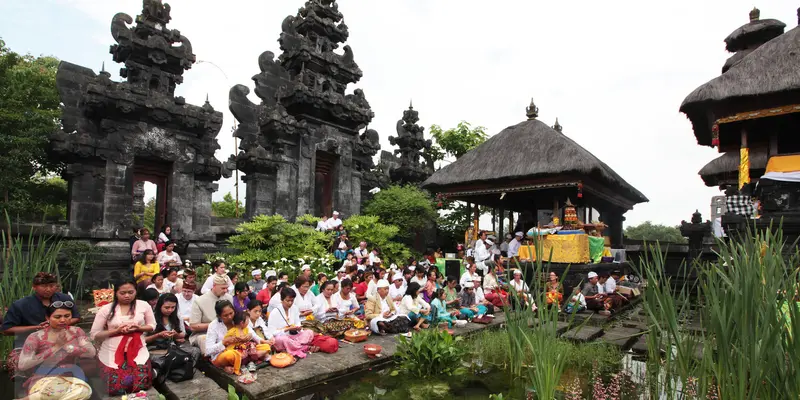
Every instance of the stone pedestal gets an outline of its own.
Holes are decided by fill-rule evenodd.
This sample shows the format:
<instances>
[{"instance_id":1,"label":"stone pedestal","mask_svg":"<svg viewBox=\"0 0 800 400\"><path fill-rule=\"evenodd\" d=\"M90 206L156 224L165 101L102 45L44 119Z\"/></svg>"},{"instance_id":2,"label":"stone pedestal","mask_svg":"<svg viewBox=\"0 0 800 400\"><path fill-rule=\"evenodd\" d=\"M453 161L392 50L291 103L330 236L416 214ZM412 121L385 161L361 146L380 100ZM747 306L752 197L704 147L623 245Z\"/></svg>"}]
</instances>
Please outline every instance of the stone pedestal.
<instances>
[{"instance_id":1,"label":"stone pedestal","mask_svg":"<svg viewBox=\"0 0 800 400\"><path fill-rule=\"evenodd\" d=\"M246 198L245 202L246 214L246 219L251 219L257 215L263 215L261 214L271 215L274 209L274 194L276 190L276 180L274 175L262 173L248 173L242 177L242 181L246 184Z\"/></svg>"}]
</instances>

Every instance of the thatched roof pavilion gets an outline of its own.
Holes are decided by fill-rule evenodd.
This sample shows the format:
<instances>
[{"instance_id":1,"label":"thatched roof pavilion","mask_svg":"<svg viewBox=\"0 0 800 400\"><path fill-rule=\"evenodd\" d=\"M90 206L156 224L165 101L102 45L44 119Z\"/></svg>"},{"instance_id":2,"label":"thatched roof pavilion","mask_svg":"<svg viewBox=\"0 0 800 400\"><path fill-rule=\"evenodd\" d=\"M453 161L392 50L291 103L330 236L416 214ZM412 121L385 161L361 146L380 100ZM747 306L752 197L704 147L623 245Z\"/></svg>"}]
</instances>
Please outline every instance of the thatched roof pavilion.
<instances>
[{"instance_id":1,"label":"thatched roof pavilion","mask_svg":"<svg viewBox=\"0 0 800 400\"><path fill-rule=\"evenodd\" d=\"M738 152L727 152L711 161L702 168L698 173L703 180L706 186L712 187L716 186L737 185L738 179L740 156ZM766 149L761 148L750 152L750 175L753 177L758 177L764 174L767 161L767 154Z\"/></svg>"},{"instance_id":2,"label":"thatched roof pavilion","mask_svg":"<svg viewBox=\"0 0 800 400\"><path fill-rule=\"evenodd\" d=\"M772 39L741 56L735 55L738 59L726 72L697 88L686 97L679 109L692 121L694 133L699 144L709 146L718 144L721 152L737 150L742 144L741 139L741 129L752 131L752 121L758 120L760 132L767 132L787 123L796 126L800 100L800 31L797 27ZM762 24L756 23L748 30L743 27L729 38L737 50L748 43L739 38L749 31L753 37L763 39L778 32L782 23L774 20L764 20L773 22ZM752 133L747 141L750 147L766 146L769 139L766 135ZM764 121L762 117L772 117L781 116ZM761 27L761 31L752 32L756 27ZM717 128L718 134L712 133Z\"/></svg>"},{"instance_id":3,"label":"thatched roof pavilion","mask_svg":"<svg viewBox=\"0 0 800 400\"><path fill-rule=\"evenodd\" d=\"M561 126L557 124L552 127L537 119L538 109L532 101L528 109L528 119L505 129L454 162L436 171L421 187L436 193L442 193L449 198L501 209L519 212L554 209L554 201L562 203L569 198L580 207L593 208L601 213L598 217L613 228L619 228L619 237L611 239L621 242L622 215L636 204L649 201L644 195L591 153L561 132ZM545 225L550 221L537 221Z\"/></svg>"},{"instance_id":4,"label":"thatched roof pavilion","mask_svg":"<svg viewBox=\"0 0 800 400\"><path fill-rule=\"evenodd\" d=\"M733 31L724 41L726 44L726 50L735 54L728 59L722 69L723 73L739 62L745 56L763 44L784 33L786 25L781 21L774 19L760 19L760 10L754 8L750 13L750 21L746 24Z\"/></svg>"}]
</instances>

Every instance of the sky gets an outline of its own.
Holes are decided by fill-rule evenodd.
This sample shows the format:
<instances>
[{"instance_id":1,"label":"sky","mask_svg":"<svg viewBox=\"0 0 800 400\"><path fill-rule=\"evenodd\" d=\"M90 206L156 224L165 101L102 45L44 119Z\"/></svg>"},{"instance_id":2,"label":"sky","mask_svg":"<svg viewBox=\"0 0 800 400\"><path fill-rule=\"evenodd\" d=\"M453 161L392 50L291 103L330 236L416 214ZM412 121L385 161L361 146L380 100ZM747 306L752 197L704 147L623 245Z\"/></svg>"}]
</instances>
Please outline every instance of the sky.
<instances>
[{"instance_id":1,"label":"sky","mask_svg":"<svg viewBox=\"0 0 800 400\"><path fill-rule=\"evenodd\" d=\"M754 3L738 0L720 0L655 2L624 0L613 2L582 1L450 0L339 0L339 7L350 30L349 44L365 77L347 89L362 88L376 116L369 127L379 131L383 150L392 150L387 137L396 135L394 126L411 99L427 132L433 123L448 129L463 120L486 128L490 136L525 119L525 109L532 97L540 110L539 119L551 125L558 118L564 133L598 157L651 200L626 213L626 226L648 221L675 226L699 209L707 219L711 200L720 191L705 186L696 172L719 154L714 149L697 145L689 121L678 110L683 99L696 87L719 75L727 56L722 39L747 21ZM190 39L199 63L184 74L184 82L175 93L200 106L208 95L211 105L225 113L217 158L224 161L233 153L232 116L227 109L227 90L237 83L253 88L252 76L259 72L257 58L265 49L280 54L278 40L282 20L303 5L305 0L173 0L170 25ZM49 55L99 71L102 63L117 81L120 65L112 62L108 47L114 43L109 30L112 17L119 11L135 17L141 10L141 0L0 0L0 35L14 52ZM791 29L796 26L797 2L774 0L761 4L761 17L780 19ZM215 201L233 189L234 178L222 180ZM240 198L246 193L241 183Z\"/></svg>"}]
</instances>

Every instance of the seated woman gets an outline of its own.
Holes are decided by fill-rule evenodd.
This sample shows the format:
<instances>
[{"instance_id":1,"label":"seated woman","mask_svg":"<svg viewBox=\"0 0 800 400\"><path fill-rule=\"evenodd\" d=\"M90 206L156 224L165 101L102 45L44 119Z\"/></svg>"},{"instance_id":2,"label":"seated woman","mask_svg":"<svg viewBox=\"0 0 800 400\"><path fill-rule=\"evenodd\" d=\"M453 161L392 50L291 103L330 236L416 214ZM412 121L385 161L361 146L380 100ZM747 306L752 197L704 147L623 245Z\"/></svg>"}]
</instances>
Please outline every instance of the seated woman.
<instances>
[{"instance_id":1,"label":"seated woman","mask_svg":"<svg viewBox=\"0 0 800 400\"><path fill-rule=\"evenodd\" d=\"M263 310L263 303L258 300L252 300L248 305L248 314L250 322L248 324L248 328L256 334L259 338L267 341L271 346L273 343L272 336L269 332L266 323L263 318L262 314Z\"/></svg>"},{"instance_id":2,"label":"seated woman","mask_svg":"<svg viewBox=\"0 0 800 400\"><path fill-rule=\"evenodd\" d=\"M151 360L159 365L163 365L163 361L170 344L174 343L182 348L181 349L191 354L194 365L199 360L201 353L199 348L190 345L187 340L186 328L184 322L180 317L180 313L178 309L178 298L174 294L168 293L160 296L155 308L154 315L156 326L153 332L146 336L145 340L148 349L151 353Z\"/></svg>"},{"instance_id":3,"label":"seated woman","mask_svg":"<svg viewBox=\"0 0 800 400\"><path fill-rule=\"evenodd\" d=\"M457 279L453 276L449 276L447 279L446 284L444 288L445 294L445 303L448 309L453 309L458 310L459 308L460 300L458 292L456 288L458 283Z\"/></svg>"},{"instance_id":4,"label":"seated woman","mask_svg":"<svg viewBox=\"0 0 800 400\"><path fill-rule=\"evenodd\" d=\"M160 264L162 268L178 268L182 266L182 262L180 257L175 251L174 253L175 243L173 242L166 242L163 250L157 254L156 261Z\"/></svg>"},{"instance_id":5,"label":"seated woman","mask_svg":"<svg viewBox=\"0 0 800 400\"><path fill-rule=\"evenodd\" d=\"M171 242L171 227L168 225L163 225L160 232L158 236L156 245L159 252L163 251L167 244Z\"/></svg>"},{"instance_id":6,"label":"seated woman","mask_svg":"<svg viewBox=\"0 0 800 400\"><path fill-rule=\"evenodd\" d=\"M436 291L441 288L438 283L439 276L439 272L437 268L433 265L427 273L427 279L425 285L423 285L423 298L426 302L431 303L431 301L437 298L435 294Z\"/></svg>"},{"instance_id":7,"label":"seated woman","mask_svg":"<svg viewBox=\"0 0 800 400\"><path fill-rule=\"evenodd\" d=\"M485 314L493 317L493 315L495 308L493 304L485 297L483 289L481 285L480 277L476 275L474 278L473 283L474 290L476 302L477 306L483 306L486 310Z\"/></svg>"},{"instance_id":8,"label":"seated woman","mask_svg":"<svg viewBox=\"0 0 800 400\"><path fill-rule=\"evenodd\" d=\"M487 273L483 279L483 291L486 299L496 307L501 308L508 304L508 293L501 287L496 275L496 264L489 264Z\"/></svg>"},{"instance_id":9,"label":"seated woman","mask_svg":"<svg viewBox=\"0 0 800 400\"><path fill-rule=\"evenodd\" d=\"M233 304L235 311L240 311L245 312L248 308L248 304L250 303L249 294L249 289L248 285L244 282L237 282L234 289Z\"/></svg>"},{"instance_id":10,"label":"seated woman","mask_svg":"<svg viewBox=\"0 0 800 400\"><path fill-rule=\"evenodd\" d=\"M138 291L142 291L148 287L153 282L151 282L154 277L160 273L160 267L156 260L155 253L150 249L144 249L134 267L134 277L136 280Z\"/></svg>"},{"instance_id":11,"label":"seated woman","mask_svg":"<svg viewBox=\"0 0 800 400\"><path fill-rule=\"evenodd\" d=\"M422 328L427 328L432 319L430 305L424 301L420 293L422 289L419 284L415 282L410 282L406 290L406 293L401 302L398 308L398 313L402 315L407 315L413 324L413 329L418 331Z\"/></svg>"},{"instance_id":12,"label":"seated woman","mask_svg":"<svg viewBox=\"0 0 800 400\"><path fill-rule=\"evenodd\" d=\"M575 287L573 290L572 295L565 306L564 311L569 314L573 314L585 310L587 305L585 296L582 293L579 287Z\"/></svg>"},{"instance_id":13,"label":"seated woman","mask_svg":"<svg viewBox=\"0 0 800 400\"><path fill-rule=\"evenodd\" d=\"M148 351L142 333L154 331L156 323L149 303L136 299L136 282L132 280L122 280L114 283L114 297L112 303L101 307L94 320L90 334L91 339L102 342L98 354L100 373L107 386L108 394L112 396L148 390L152 383L152 369Z\"/></svg>"},{"instance_id":14,"label":"seated woman","mask_svg":"<svg viewBox=\"0 0 800 400\"><path fill-rule=\"evenodd\" d=\"M532 297L529 293L529 288L526 282L522 281L522 272L517 269L512 270L513 278L509 283L509 292L513 294L515 300L511 302L512 308L518 306L527 307L531 307L531 310L536 311L537 307Z\"/></svg>"},{"instance_id":15,"label":"seated woman","mask_svg":"<svg viewBox=\"0 0 800 400\"><path fill-rule=\"evenodd\" d=\"M446 322L452 327L454 322L460 314L460 311L455 309L451 310L447 310L446 299L446 293L444 289L438 289L434 295L434 299L431 303L431 305L436 311L435 319L437 323Z\"/></svg>"},{"instance_id":16,"label":"seated woman","mask_svg":"<svg viewBox=\"0 0 800 400\"><path fill-rule=\"evenodd\" d=\"M146 289L155 289L160 295L165 293L169 293L169 290L165 284L164 285L165 280L164 276L160 273L154 275L152 279L151 284L146 287Z\"/></svg>"},{"instance_id":17,"label":"seated woman","mask_svg":"<svg viewBox=\"0 0 800 400\"><path fill-rule=\"evenodd\" d=\"M300 358L305 358L309 352L322 351L332 353L338 350L338 343L335 339L321 335L317 335L309 329L304 329L300 326L301 320L300 313L294 302L297 295L296 291L289 287L284 287L279 293L281 300L280 306L270 311L267 325L275 341L274 347L277 351L286 352Z\"/></svg>"},{"instance_id":18,"label":"seated woman","mask_svg":"<svg viewBox=\"0 0 800 400\"><path fill-rule=\"evenodd\" d=\"M460 313L466 317L470 322L473 318L487 314L487 308L483 305L477 303L477 301L473 282L466 282L463 287L460 296Z\"/></svg>"},{"instance_id":19,"label":"seated woman","mask_svg":"<svg viewBox=\"0 0 800 400\"><path fill-rule=\"evenodd\" d=\"M92 390L86 382L85 374L76 364L80 358L94 358L96 350L81 328L69 326L75 306L72 301L54 301L45 310L48 326L28 336L24 343L19 359L18 368L21 372L29 371L31 376L25 383L28 399L55 400L63 399L83 400L91 398Z\"/></svg>"},{"instance_id":20,"label":"seated woman","mask_svg":"<svg viewBox=\"0 0 800 400\"><path fill-rule=\"evenodd\" d=\"M459 283L463 289L464 284L468 282L472 282L473 279L473 275L477 275L477 265L472 257L466 257L466 261L468 264L466 268L459 281Z\"/></svg>"},{"instance_id":21,"label":"seated woman","mask_svg":"<svg viewBox=\"0 0 800 400\"><path fill-rule=\"evenodd\" d=\"M302 326L316 332L334 337L342 336L346 330L355 328L355 320L348 318L340 318L340 306L333 291L333 282L328 281L322 284L322 293L315 299L314 316L314 321L302 321Z\"/></svg>"},{"instance_id":22,"label":"seated woman","mask_svg":"<svg viewBox=\"0 0 800 400\"><path fill-rule=\"evenodd\" d=\"M269 352L270 348L269 344L266 340L258 338L256 334L248 329L248 319L245 313L235 311L233 305L227 299L215 303L215 310L217 314L217 318L209 324L206 339L206 354L211 360L214 366L224 369L225 373L240 375L242 362L253 362L263 360Z\"/></svg>"},{"instance_id":23,"label":"seated woman","mask_svg":"<svg viewBox=\"0 0 800 400\"><path fill-rule=\"evenodd\" d=\"M550 271L548 281L545 286L545 293L547 304L557 307L560 307L561 303L563 299L563 287L556 273Z\"/></svg>"},{"instance_id":24,"label":"seated woman","mask_svg":"<svg viewBox=\"0 0 800 400\"><path fill-rule=\"evenodd\" d=\"M183 286L183 279L179 278L179 272L177 268L171 267L161 271L161 275L165 278L163 284L167 291L167 293L172 293L180 296ZM180 271L181 273L184 271Z\"/></svg>"},{"instance_id":25,"label":"seated woman","mask_svg":"<svg viewBox=\"0 0 800 400\"><path fill-rule=\"evenodd\" d=\"M142 228L139 232L140 236L139 239L135 240L131 246L131 259L135 261L140 258L141 254L146 250L151 250L155 256L157 250L157 246L155 242L150 238L150 232L147 228Z\"/></svg>"},{"instance_id":26,"label":"seated woman","mask_svg":"<svg viewBox=\"0 0 800 400\"><path fill-rule=\"evenodd\" d=\"M300 275L295 278L293 289L297 292L296 300L294 304L297 308L301 317L305 318L313 314L314 302L314 294L310 291L311 283L304 275Z\"/></svg>"}]
</instances>

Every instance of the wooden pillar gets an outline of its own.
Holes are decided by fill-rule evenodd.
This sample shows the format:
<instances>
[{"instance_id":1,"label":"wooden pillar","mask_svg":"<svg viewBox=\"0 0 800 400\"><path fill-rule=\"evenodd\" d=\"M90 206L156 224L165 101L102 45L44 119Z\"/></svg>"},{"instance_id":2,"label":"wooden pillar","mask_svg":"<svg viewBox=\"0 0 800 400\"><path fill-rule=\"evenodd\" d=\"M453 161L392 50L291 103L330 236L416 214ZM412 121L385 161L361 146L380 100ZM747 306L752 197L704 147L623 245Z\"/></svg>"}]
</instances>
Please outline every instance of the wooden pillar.
<instances>
[{"instance_id":1,"label":"wooden pillar","mask_svg":"<svg viewBox=\"0 0 800 400\"><path fill-rule=\"evenodd\" d=\"M771 132L770 135L769 139L768 158L778 154L778 140L777 133L775 132Z\"/></svg>"},{"instance_id":2,"label":"wooden pillar","mask_svg":"<svg viewBox=\"0 0 800 400\"><path fill-rule=\"evenodd\" d=\"M473 232L473 240L477 240L478 239L479 227L479 220L480 216L479 205L475 203L474 208L474 212L473 223L474 227Z\"/></svg>"},{"instance_id":3,"label":"wooden pillar","mask_svg":"<svg viewBox=\"0 0 800 400\"><path fill-rule=\"evenodd\" d=\"M499 241L500 239L505 237L504 232L504 222L505 216L504 209L500 208L498 213L499 221L499 232L498 237Z\"/></svg>"},{"instance_id":4,"label":"wooden pillar","mask_svg":"<svg viewBox=\"0 0 800 400\"><path fill-rule=\"evenodd\" d=\"M509 211L508 213L509 221L509 230L512 231L513 231L515 226L514 221L513 211ZM515 232L512 232L512 234L515 234Z\"/></svg>"},{"instance_id":5,"label":"wooden pillar","mask_svg":"<svg viewBox=\"0 0 800 400\"><path fill-rule=\"evenodd\" d=\"M492 214L491 218L492 222L492 231L496 233L497 232L496 221L497 210L496 208L492 208Z\"/></svg>"}]
</instances>

